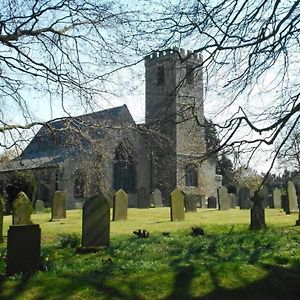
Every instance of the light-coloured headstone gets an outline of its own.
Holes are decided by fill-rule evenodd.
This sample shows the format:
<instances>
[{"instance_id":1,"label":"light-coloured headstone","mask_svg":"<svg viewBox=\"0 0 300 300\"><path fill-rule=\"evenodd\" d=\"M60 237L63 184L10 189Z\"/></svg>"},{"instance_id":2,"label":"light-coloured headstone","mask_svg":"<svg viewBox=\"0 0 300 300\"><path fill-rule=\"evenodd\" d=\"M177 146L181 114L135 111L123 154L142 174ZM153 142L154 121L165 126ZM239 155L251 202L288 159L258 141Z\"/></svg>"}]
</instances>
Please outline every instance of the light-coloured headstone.
<instances>
[{"instance_id":1,"label":"light-coloured headstone","mask_svg":"<svg viewBox=\"0 0 300 300\"><path fill-rule=\"evenodd\" d=\"M239 191L239 201L240 209L249 209L250 207L250 191L249 189L245 187L246 188L241 188Z\"/></svg>"},{"instance_id":2,"label":"light-coloured headstone","mask_svg":"<svg viewBox=\"0 0 300 300\"><path fill-rule=\"evenodd\" d=\"M145 187L140 187L138 190L138 208L149 208L150 206L150 195L147 194L146 189Z\"/></svg>"},{"instance_id":3,"label":"light-coloured headstone","mask_svg":"<svg viewBox=\"0 0 300 300\"><path fill-rule=\"evenodd\" d=\"M182 192L177 189L175 189L171 194L170 204L171 204L170 210L171 214L171 221L181 221L185 219L184 210L184 196Z\"/></svg>"},{"instance_id":4,"label":"light-coloured headstone","mask_svg":"<svg viewBox=\"0 0 300 300\"><path fill-rule=\"evenodd\" d=\"M19 192L16 199L14 200L12 204L13 216L13 224L16 225L27 225L32 224L31 217L32 212L33 214L33 208L27 196L24 192Z\"/></svg>"},{"instance_id":5,"label":"light-coloured headstone","mask_svg":"<svg viewBox=\"0 0 300 300\"><path fill-rule=\"evenodd\" d=\"M44 203L42 200L36 200L35 205L35 212L43 212L45 208Z\"/></svg>"},{"instance_id":6,"label":"light-coloured headstone","mask_svg":"<svg viewBox=\"0 0 300 300\"><path fill-rule=\"evenodd\" d=\"M236 207L236 195L233 193L229 193L230 203L230 208L235 209Z\"/></svg>"},{"instance_id":7,"label":"light-coloured headstone","mask_svg":"<svg viewBox=\"0 0 300 300\"><path fill-rule=\"evenodd\" d=\"M152 194L153 198L153 205L156 207L162 207L162 197L161 192L160 190L156 188L156 190L155 188Z\"/></svg>"},{"instance_id":8,"label":"light-coloured headstone","mask_svg":"<svg viewBox=\"0 0 300 300\"><path fill-rule=\"evenodd\" d=\"M0 200L0 243L3 243L4 242L3 233L3 203L1 199Z\"/></svg>"},{"instance_id":9,"label":"light-coloured headstone","mask_svg":"<svg viewBox=\"0 0 300 300\"><path fill-rule=\"evenodd\" d=\"M52 215L51 219L62 219L66 218L66 193L62 191L56 191L54 194L52 205Z\"/></svg>"},{"instance_id":10,"label":"light-coloured headstone","mask_svg":"<svg viewBox=\"0 0 300 300\"><path fill-rule=\"evenodd\" d=\"M122 189L121 189L117 191L114 196L113 207L113 221L126 220L127 220L128 199L128 196L126 192Z\"/></svg>"},{"instance_id":11,"label":"light-coloured headstone","mask_svg":"<svg viewBox=\"0 0 300 300\"><path fill-rule=\"evenodd\" d=\"M196 200L196 194L190 193L186 193L184 196L185 211L188 212L195 212L197 211Z\"/></svg>"},{"instance_id":12,"label":"light-coloured headstone","mask_svg":"<svg viewBox=\"0 0 300 300\"><path fill-rule=\"evenodd\" d=\"M288 184L287 190L288 194L288 198L289 208L290 212L294 212L298 210L298 206L297 199L296 190L293 182L289 181Z\"/></svg>"},{"instance_id":13,"label":"light-coloured headstone","mask_svg":"<svg viewBox=\"0 0 300 300\"><path fill-rule=\"evenodd\" d=\"M8 231L7 244L7 261L6 272L8 276L23 272L24 273L29 273L40 270L41 259L40 255L41 241L41 230L38 224L32 224L30 225L26 225L10 226Z\"/></svg>"},{"instance_id":14,"label":"light-coloured headstone","mask_svg":"<svg viewBox=\"0 0 300 300\"><path fill-rule=\"evenodd\" d=\"M222 187L219 187L218 191L219 209L222 210L228 210L231 206L231 197L229 195L227 188L224 186L220 186Z\"/></svg>"},{"instance_id":15,"label":"light-coloured headstone","mask_svg":"<svg viewBox=\"0 0 300 300\"><path fill-rule=\"evenodd\" d=\"M97 195L86 200L83 206L82 227L82 247L92 247L109 246L110 238L109 240L110 228L110 208L109 201L102 195Z\"/></svg>"},{"instance_id":16,"label":"light-coloured headstone","mask_svg":"<svg viewBox=\"0 0 300 300\"><path fill-rule=\"evenodd\" d=\"M274 208L276 209L277 207L277 209L281 208L281 189L275 188L273 191L273 192Z\"/></svg>"}]
</instances>

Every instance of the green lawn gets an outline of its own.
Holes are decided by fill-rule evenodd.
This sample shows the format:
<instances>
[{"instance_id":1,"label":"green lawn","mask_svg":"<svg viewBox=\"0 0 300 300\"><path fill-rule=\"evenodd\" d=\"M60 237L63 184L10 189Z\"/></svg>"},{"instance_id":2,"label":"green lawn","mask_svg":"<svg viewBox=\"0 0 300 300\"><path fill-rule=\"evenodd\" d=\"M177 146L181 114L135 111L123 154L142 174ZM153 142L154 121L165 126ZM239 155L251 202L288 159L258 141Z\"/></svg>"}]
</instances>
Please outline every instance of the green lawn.
<instances>
[{"instance_id":1,"label":"green lawn","mask_svg":"<svg viewBox=\"0 0 300 300\"><path fill-rule=\"evenodd\" d=\"M50 213L32 215L33 222L40 224L42 231L42 254L48 270L27 277L18 275L8 278L4 276L5 264L5 244L0 247L0 256L2 260L0 266L0 299L209 299L300 299L300 228L294 226L297 214L286 215L279 210L266 210L266 221L269 227L265 230L253 232L248 230L250 212L246 210L236 210L222 211L207 209L198 209L198 213L187 213L185 222L169 222L169 208L155 208L151 209L129 209L128 221L111 222L111 246L95 254L77 254L74 248L59 249L56 235L60 233L81 233L81 210L67 211L67 219L56 222L49 222ZM138 228L150 231L149 239L139 239L131 233ZM190 234L192 226L201 226L205 231L205 237L194 237ZM4 219L4 236L11 221L11 217L7 215ZM161 233L165 231L171 232L169 237L164 237Z\"/></svg>"}]
</instances>

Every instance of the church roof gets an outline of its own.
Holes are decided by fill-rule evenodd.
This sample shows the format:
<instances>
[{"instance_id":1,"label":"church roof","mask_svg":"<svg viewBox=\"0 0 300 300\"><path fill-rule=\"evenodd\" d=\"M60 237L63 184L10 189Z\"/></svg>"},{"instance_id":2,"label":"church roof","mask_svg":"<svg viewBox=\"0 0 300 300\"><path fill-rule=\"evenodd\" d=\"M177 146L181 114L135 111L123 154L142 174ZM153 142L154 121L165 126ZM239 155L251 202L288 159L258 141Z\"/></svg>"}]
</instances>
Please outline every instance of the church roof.
<instances>
[{"instance_id":1,"label":"church roof","mask_svg":"<svg viewBox=\"0 0 300 300\"><path fill-rule=\"evenodd\" d=\"M19 157L0 169L2 171L20 170L54 166L59 164L69 157L74 157L84 151L88 151L93 146L93 142L102 138L106 134L108 130L113 130L116 128L122 128L127 125L136 125L126 105L116 107L75 117L66 117L50 121L43 125Z\"/></svg>"}]
</instances>

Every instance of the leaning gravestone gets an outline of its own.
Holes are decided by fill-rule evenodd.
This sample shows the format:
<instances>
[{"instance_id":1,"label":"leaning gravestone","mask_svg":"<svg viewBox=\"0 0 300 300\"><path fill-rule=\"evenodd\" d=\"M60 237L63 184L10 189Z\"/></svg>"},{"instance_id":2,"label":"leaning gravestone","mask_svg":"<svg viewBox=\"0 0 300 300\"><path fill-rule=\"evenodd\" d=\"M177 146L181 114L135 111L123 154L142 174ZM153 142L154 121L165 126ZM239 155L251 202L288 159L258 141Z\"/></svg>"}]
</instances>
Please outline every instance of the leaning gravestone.
<instances>
[{"instance_id":1,"label":"leaning gravestone","mask_svg":"<svg viewBox=\"0 0 300 300\"><path fill-rule=\"evenodd\" d=\"M0 243L3 243L4 242L3 233L3 203L0 197Z\"/></svg>"},{"instance_id":2,"label":"leaning gravestone","mask_svg":"<svg viewBox=\"0 0 300 300\"><path fill-rule=\"evenodd\" d=\"M197 211L196 198L196 194L190 193L186 193L184 196L185 211L188 212L195 212Z\"/></svg>"},{"instance_id":3,"label":"leaning gravestone","mask_svg":"<svg viewBox=\"0 0 300 300\"><path fill-rule=\"evenodd\" d=\"M217 208L217 200L214 196L210 196L209 198L208 196L207 203L207 208Z\"/></svg>"},{"instance_id":4,"label":"leaning gravestone","mask_svg":"<svg viewBox=\"0 0 300 300\"><path fill-rule=\"evenodd\" d=\"M170 210L171 214L171 221L181 221L185 219L184 210L184 196L182 192L177 189L176 189L171 193L170 197L171 196L170 202L171 204Z\"/></svg>"},{"instance_id":5,"label":"leaning gravestone","mask_svg":"<svg viewBox=\"0 0 300 300\"><path fill-rule=\"evenodd\" d=\"M273 198L274 204L274 208L277 209L281 208L281 189L275 188L273 191Z\"/></svg>"},{"instance_id":6,"label":"leaning gravestone","mask_svg":"<svg viewBox=\"0 0 300 300\"><path fill-rule=\"evenodd\" d=\"M297 197L295 186L293 182L290 181L289 180L287 189L288 195L289 211L292 212L294 212L298 210L298 206Z\"/></svg>"},{"instance_id":7,"label":"leaning gravestone","mask_svg":"<svg viewBox=\"0 0 300 300\"><path fill-rule=\"evenodd\" d=\"M221 186L220 188L219 186L218 193L219 209L222 210L228 210L231 206L231 198L226 187L225 186Z\"/></svg>"},{"instance_id":8,"label":"leaning gravestone","mask_svg":"<svg viewBox=\"0 0 300 300\"><path fill-rule=\"evenodd\" d=\"M35 205L35 212L43 212L45 208L44 203L42 200L36 200Z\"/></svg>"},{"instance_id":9,"label":"leaning gravestone","mask_svg":"<svg viewBox=\"0 0 300 300\"><path fill-rule=\"evenodd\" d=\"M56 191L54 194L52 205L52 214L51 218L52 220L57 219L62 219L66 218L66 193L62 191Z\"/></svg>"},{"instance_id":10,"label":"leaning gravestone","mask_svg":"<svg viewBox=\"0 0 300 300\"><path fill-rule=\"evenodd\" d=\"M14 225L10 226L8 231L7 244L7 259L6 272L8 276L23 272L24 273L30 273L39 270L41 261L40 255L41 237L41 230L38 224L32 224L30 225L20 225L16 226Z\"/></svg>"},{"instance_id":11,"label":"leaning gravestone","mask_svg":"<svg viewBox=\"0 0 300 300\"><path fill-rule=\"evenodd\" d=\"M90 198L85 201L83 206L82 229L82 247L92 247L109 246L110 222L110 208L108 200L101 194Z\"/></svg>"},{"instance_id":12,"label":"leaning gravestone","mask_svg":"<svg viewBox=\"0 0 300 300\"><path fill-rule=\"evenodd\" d=\"M126 192L122 189L121 189L117 191L114 196L113 207L113 221L126 220L127 220L128 199L128 196Z\"/></svg>"},{"instance_id":13,"label":"leaning gravestone","mask_svg":"<svg viewBox=\"0 0 300 300\"><path fill-rule=\"evenodd\" d=\"M152 196L153 194L153 203L154 207L162 207L162 197L161 192L160 190L156 188L157 189L154 189Z\"/></svg>"},{"instance_id":14,"label":"leaning gravestone","mask_svg":"<svg viewBox=\"0 0 300 300\"><path fill-rule=\"evenodd\" d=\"M13 215L13 219L12 221L13 225L27 225L32 224L31 219L31 215L33 212L33 208L27 196L24 192L19 192L16 199L13 201L12 205Z\"/></svg>"},{"instance_id":15,"label":"leaning gravestone","mask_svg":"<svg viewBox=\"0 0 300 300\"><path fill-rule=\"evenodd\" d=\"M249 209L250 207L250 191L249 189L245 187L246 188L241 188L239 192L239 197L240 209Z\"/></svg>"},{"instance_id":16,"label":"leaning gravestone","mask_svg":"<svg viewBox=\"0 0 300 300\"><path fill-rule=\"evenodd\" d=\"M145 187L140 187L138 190L138 196L137 194L138 200L138 208L149 208L150 206L150 198L148 194L147 196L146 189Z\"/></svg>"}]
</instances>

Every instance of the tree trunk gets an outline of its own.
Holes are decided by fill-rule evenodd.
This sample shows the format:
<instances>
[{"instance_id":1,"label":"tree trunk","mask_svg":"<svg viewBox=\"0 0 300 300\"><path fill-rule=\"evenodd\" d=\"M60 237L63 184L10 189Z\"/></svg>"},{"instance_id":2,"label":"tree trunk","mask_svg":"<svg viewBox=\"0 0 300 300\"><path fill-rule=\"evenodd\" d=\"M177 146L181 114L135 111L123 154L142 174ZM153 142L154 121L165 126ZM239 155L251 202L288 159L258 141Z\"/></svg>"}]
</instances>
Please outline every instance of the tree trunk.
<instances>
[{"instance_id":1,"label":"tree trunk","mask_svg":"<svg viewBox=\"0 0 300 300\"><path fill-rule=\"evenodd\" d=\"M251 218L250 229L253 230L262 229L266 227L265 218L265 211L263 207L262 208L262 204L263 196L262 198L259 194L259 191L255 191L254 196L251 200L253 201L253 206L251 209Z\"/></svg>"}]
</instances>

